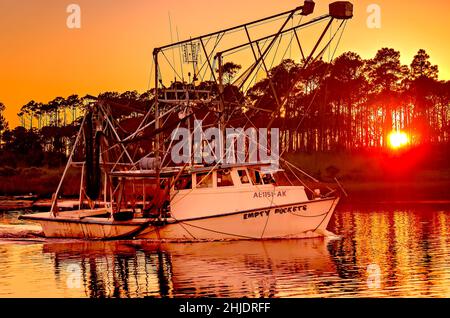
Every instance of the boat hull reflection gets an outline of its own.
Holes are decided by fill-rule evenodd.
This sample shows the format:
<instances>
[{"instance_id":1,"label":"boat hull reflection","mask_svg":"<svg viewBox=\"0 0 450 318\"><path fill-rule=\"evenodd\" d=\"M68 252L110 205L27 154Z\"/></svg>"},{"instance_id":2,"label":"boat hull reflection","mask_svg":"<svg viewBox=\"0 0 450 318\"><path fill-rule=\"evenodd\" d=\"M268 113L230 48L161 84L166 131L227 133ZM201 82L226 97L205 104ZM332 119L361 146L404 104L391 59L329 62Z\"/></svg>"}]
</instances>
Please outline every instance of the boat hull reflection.
<instances>
[{"instance_id":1,"label":"boat hull reflection","mask_svg":"<svg viewBox=\"0 0 450 318\"><path fill-rule=\"evenodd\" d=\"M186 244L154 243L146 241L106 242L81 242L51 243L43 245L44 253L52 255L55 261L55 269L59 271L65 268L78 268L85 295L89 297L260 297L282 297L281 291L295 279L295 289L304 291L314 287L310 280L311 276L324 275L335 270L324 239L312 239L310 240L253 241L219 242Z\"/></svg>"}]
</instances>

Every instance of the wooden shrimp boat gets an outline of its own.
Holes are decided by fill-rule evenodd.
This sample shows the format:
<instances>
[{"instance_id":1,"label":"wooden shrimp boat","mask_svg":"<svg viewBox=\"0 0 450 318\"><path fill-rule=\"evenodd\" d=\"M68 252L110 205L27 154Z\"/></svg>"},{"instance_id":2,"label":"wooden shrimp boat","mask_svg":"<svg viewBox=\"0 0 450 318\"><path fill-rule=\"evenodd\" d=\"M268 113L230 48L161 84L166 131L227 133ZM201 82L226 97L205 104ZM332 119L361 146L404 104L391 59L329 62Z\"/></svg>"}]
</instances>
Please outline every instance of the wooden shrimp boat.
<instances>
[{"instance_id":1,"label":"wooden shrimp boat","mask_svg":"<svg viewBox=\"0 0 450 318\"><path fill-rule=\"evenodd\" d=\"M126 133L117 113L117 107L132 108L103 100L97 100L88 106L63 176L52 201L50 212L23 216L24 219L39 223L42 227L46 237L102 240L111 239L138 239L187 241L212 240L297 238L323 235L339 201L333 189L323 196L319 190L309 187L296 176L292 168L317 182L300 169L288 163L288 167L300 182L295 184L282 178L284 170L269 170L270 162L264 160L225 164L220 159L216 164L190 161L181 165L168 158L169 149L172 145L167 130L187 126L190 134L195 134L195 117L200 116L207 118L212 112L213 121L209 125L217 123L221 132L225 131L226 124L245 108L253 109L251 104L241 105L240 99L233 101L227 100L226 88L234 88L224 84L223 56L227 53L251 46L256 61L243 74L242 84L248 81L260 65L265 67L264 58L277 41L285 34L295 32L311 24L328 20L326 27L310 54L303 57L304 66L313 61L319 45L335 20L342 21L336 31L335 36L346 20L353 16L353 7L350 2L340 1L330 5L330 13L292 28L285 28L297 15L308 16L314 11L314 1L306 0L305 5L280 14L225 30L154 49L155 85L150 108L143 113L138 127ZM170 49L184 52L186 63L195 65L192 83L176 82L168 89L164 87L160 72L158 56ZM223 34L245 30L248 36L248 28L283 16L287 19L277 33L247 43L220 51L217 46ZM80 190L78 209L62 212L58 207L58 199L63 191L63 183L70 169L75 167L81 170ZM203 50L212 78L216 79L216 71L210 57L215 56L214 61L219 67L217 81L195 85L198 73L198 48ZM284 96L275 96L278 106L270 115L268 127L272 125L283 104L288 100L289 90ZM262 41L270 42L263 51L256 54L253 46ZM219 38L209 53L205 42L215 35ZM334 38L333 36L319 55L323 54ZM249 156L250 150L243 150L245 156ZM212 141L205 140L211 148ZM270 82L271 74L266 72Z\"/></svg>"},{"instance_id":2,"label":"wooden shrimp boat","mask_svg":"<svg viewBox=\"0 0 450 318\"><path fill-rule=\"evenodd\" d=\"M41 213L23 216L23 219L31 220L41 224L46 237L92 239L142 239L186 241L205 240L296 238L323 235L339 201L336 197L308 199L304 187L298 186L283 186L276 183L272 176L263 175L260 170L261 165L244 165L240 166L224 166L211 170L207 168L196 168L184 173L177 183L184 184L184 188L179 188L175 185L170 189L170 193L164 201L164 207L161 214L146 217L144 208L135 206L133 210L123 210L115 214L112 208L107 208L53 213ZM139 171L131 173L119 173L114 176L140 184L146 180L150 182L156 176L154 172ZM180 172L169 172L161 171L162 178L169 182ZM209 172L209 177L203 181L204 174ZM229 179L223 186L224 175Z\"/></svg>"}]
</instances>

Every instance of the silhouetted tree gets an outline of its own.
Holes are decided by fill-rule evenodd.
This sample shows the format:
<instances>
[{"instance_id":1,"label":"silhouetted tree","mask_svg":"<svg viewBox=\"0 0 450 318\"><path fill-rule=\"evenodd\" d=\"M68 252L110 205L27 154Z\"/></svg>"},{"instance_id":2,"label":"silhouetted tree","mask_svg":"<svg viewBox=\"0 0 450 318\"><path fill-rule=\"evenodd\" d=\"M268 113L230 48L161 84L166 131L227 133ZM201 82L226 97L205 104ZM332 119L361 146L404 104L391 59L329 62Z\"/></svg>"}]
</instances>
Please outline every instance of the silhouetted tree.
<instances>
[{"instance_id":1,"label":"silhouetted tree","mask_svg":"<svg viewBox=\"0 0 450 318\"><path fill-rule=\"evenodd\" d=\"M234 63L235 62L226 62L222 67L222 69L226 85L227 84L231 84L233 79L241 68L242 68L242 66Z\"/></svg>"},{"instance_id":2,"label":"silhouetted tree","mask_svg":"<svg viewBox=\"0 0 450 318\"><path fill-rule=\"evenodd\" d=\"M4 116L4 112L6 108L6 106L2 103L0 101L0 149L2 146L2 135L4 131L8 129L8 123L5 117Z\"/></svg>"},{"instance_id":3,"label":"silhouetted tree","mask_svg":"<svg viewBox=\"0 0 450 318\"><path fill-rule=\"evenodd\" d=\"M415 56L411 64L411 72L408 84L410 101L413 106L414 104L414 116L412 126L414 129L414 133L421 142L429 142L433 139L432 134L432 130L439 125L433 118L433 115L435 106L433 97L438 91L438 66L430 64L430 57L425 50L419 50Z\"/></svg>"},{"instance_id":4,"label":"silhouetted tree","mask_svg":"<svg viewBox=\"0 0 450 318\"><path fill-rule=\"evenodd\" d=\"M11 159L7 162L2 162L2 165L9 165L14 167L22 163L31 166L38 166L42 164L43 158L43 149L42 149L40 137L36 131L32 129L28 130L23 127L17 127L13 130L6 130L3 134L3 138L5 143L3 149L4 152L13 154L13 156L7 156Z\"/></svg>"},{"instance_id":5,"label":"silhouetted tree","mask_svg":"<svg viewBox=\"0 0 450 318\"><path fill-rule=\"evenodd\" d=\"M370 85L370 101L373 112L372 114L379 119L379 124L376 128L376 134L381 137L381 145L386 147L388 135L394 127L394 113L399 111L399 94L402 88L402 82L406 77L408 72L407 67L403 66L400 61L400 52L390 48L383 48L377 52L375 58L368 61L367 64L368 70L367 74Z\"/></svg>"}]
</instances>

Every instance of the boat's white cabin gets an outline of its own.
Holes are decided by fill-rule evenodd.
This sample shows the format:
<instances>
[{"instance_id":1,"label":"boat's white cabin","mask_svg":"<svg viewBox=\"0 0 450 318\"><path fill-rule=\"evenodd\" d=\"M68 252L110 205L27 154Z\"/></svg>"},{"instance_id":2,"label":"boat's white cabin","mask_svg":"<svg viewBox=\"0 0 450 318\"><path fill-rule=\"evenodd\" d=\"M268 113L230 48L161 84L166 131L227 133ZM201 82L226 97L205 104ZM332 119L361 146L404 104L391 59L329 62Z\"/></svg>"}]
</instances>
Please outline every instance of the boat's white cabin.
<instances>
[{"instance_id":1,"label":"boat's white cabin","mask_svg":"<svg viewBox=\"0 0 450 318\"><path fill-rule=\"evenodd\" d=\"M297 203L307 202L308 200L304 187L298 186L283 186L277 185L272 173L263 173L257 168L240 166L231 168L200 171L196 170L190 174L180 177L171 191L170 209L173 217L180 220L223 214L260 209Z\"/></svg>"},{"instance_id":2,"label":"boat's white cabin","mask_svg":"<svg viewBox=\"0 0 450 318\"><path fill-rule=\"evenodd\" d=\"M232 213L250 211L307 202L309 201L303 186L287 186L277 183L272 173L265 172L262 164L252 165L234 165L213 167L197 166L182 169L181 167L163 168L160 173L162 179L161 190L170 179L172 186L166 198L157 198L165 201L165 208L172 217L178 220L184 220L207 217ZM135 170L137 171L120 172L115 174L116 177L132 180L134 185L124 193L143 193L144 201L151 196L145 193L154 191L155 183L148 189L144 184L147 178L155 182L156 171L150 170ZM136 188L140 183L138 179L142 180L143 189Z\"/></svg>"}]
</instances>

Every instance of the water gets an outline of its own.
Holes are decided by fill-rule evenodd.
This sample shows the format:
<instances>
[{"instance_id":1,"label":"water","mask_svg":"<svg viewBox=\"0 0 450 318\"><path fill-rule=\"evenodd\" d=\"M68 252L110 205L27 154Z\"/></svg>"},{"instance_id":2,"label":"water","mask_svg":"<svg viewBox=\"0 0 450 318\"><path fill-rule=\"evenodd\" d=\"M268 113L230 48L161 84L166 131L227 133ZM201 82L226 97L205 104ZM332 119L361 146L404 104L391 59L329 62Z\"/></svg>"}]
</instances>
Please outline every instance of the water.
<instances>
[{"instance_id":1,"label":"water","mask_svg":"<svg viewBox=\"0 0 450 318\"><path fill-rule=\"evenodd\" d=\"M383 205L360 208L354 207L339 207L328 229L340 235L341 239L314 239L256 242L226 242L183 244L161 244L140 242L20 241L0 241L0 297L243 297L450 297L450 206L417 205L408 207ZM2 217L1 222L14 223L15 214Z\"/></svg>"}]
</instances>

